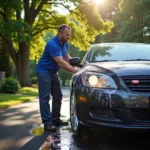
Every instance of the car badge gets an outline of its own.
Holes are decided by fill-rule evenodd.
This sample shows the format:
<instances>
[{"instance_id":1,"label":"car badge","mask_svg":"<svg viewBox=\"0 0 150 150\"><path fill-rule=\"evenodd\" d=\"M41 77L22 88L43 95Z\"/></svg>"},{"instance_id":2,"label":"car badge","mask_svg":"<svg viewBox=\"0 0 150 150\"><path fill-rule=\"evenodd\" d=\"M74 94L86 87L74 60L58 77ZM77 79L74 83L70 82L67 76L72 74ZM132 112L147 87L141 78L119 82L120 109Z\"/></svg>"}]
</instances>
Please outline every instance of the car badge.
<instances>
[{"instance_id":1,"label":"car badge","mask_svg":"<svg viewBox=\"0 0 150 150\"><path fill-rule=\"evenodd\" d=\"M138 80L132 80L132 82L131 80L132 84L139 84L141 82Z\"/></svg>"}]
</instances>

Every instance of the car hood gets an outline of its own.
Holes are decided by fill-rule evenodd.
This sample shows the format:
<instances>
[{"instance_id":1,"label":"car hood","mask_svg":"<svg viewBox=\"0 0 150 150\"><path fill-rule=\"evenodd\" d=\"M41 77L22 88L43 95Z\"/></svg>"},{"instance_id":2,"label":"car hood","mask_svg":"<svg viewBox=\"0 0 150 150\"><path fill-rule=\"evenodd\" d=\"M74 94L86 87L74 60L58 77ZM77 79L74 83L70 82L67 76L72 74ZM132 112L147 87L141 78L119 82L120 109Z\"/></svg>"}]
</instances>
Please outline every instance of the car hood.
<instances>
[{"instance_id":1,"label":"car hood","mask_svg":"<svg viewBox=\"0 0 150 150\"><path fill-rule=\"evenodd\" d=\"M150 61L116 61L118 62L114 61L116 62L100 62L92 63L88 64L85 68L86 69L89 71L93 71L98 72L109 74L116 74L118 76L124 76L137 75L135 76L140 75L150 75Z\"/></svg>"}]
</instances>

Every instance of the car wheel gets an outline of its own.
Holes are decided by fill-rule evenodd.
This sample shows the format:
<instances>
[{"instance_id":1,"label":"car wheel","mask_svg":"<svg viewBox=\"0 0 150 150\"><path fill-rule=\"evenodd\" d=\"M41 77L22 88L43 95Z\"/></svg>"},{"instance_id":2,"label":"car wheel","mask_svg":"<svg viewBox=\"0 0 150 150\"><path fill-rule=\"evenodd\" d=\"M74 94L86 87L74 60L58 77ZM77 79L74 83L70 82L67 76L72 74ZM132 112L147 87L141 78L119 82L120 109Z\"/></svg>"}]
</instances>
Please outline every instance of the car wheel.
<instances>
[{"instance_id":1,"label":"car wheel","mask_svg":"<svg viewBox=\"0 0 150 150\"><path fill-rule=\"evenodd\" d=\"M70 118L71 126L73 133L73 135L78 136L79 136L86 132L88 130L84 130L87 128L85 126L83 129L83 125L79 123L78 116L77 115L76 108L75 93L73 92L71 92L70 101Z\"/></svg>"}]
</instances>

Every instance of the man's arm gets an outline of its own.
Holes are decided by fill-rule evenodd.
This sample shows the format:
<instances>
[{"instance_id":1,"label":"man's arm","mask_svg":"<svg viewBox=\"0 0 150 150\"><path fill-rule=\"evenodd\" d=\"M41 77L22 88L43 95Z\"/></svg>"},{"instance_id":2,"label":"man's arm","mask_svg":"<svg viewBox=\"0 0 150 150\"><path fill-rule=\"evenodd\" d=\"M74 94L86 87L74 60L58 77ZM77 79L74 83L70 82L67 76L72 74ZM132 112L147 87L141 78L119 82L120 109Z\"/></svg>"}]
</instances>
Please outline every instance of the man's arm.
<instances>
[{"instance_id":1,"label":"man's arm","mask_svg":"<svg viewBox=\"0 0 150 150\"><path fill-rule=\"evenodd\" d=\"M70 65L65 61L63 60L62 56L56 56L58 57L53 57L53 58L57 63L57 64L65 70L73 74L74 74L79 71L77 70Z\"/></svg>"},{"instance_id":2,"label":"man's arm","mask_svg":"<svg viewBox=\"0 0 150 150\"><path fill-rule=\"evenodd\" d=\"M71 56L67 53L64 60L69 63L69 61L71 58Z\"/></svg>"}]
</instances>

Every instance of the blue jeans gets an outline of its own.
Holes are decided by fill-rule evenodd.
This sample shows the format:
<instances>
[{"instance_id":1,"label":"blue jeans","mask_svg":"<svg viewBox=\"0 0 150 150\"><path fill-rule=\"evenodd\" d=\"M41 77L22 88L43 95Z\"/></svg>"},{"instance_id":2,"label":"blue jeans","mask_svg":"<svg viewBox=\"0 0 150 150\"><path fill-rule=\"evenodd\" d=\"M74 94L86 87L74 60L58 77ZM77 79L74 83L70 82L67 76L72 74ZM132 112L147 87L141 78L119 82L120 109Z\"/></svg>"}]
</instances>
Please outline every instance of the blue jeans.
<instances>
[{"instance_id":1,"label":"blue jeans","mask_svg":"<svg viewBox=\"0 0 150 150\"><path fill-rule=\"evenodd\" d=\"M39 99L40 110L42 122L45 124L52 124L52 121L59 118L60 116L61 105L62 97L62 93L60 85L60 82L57 74L51 74L47 72L39 72L37 73L38 81ZM49 99L50 101L50 93L52 97L52 112L51 114L50 108Z\"/></svg>"}]
</instances>

